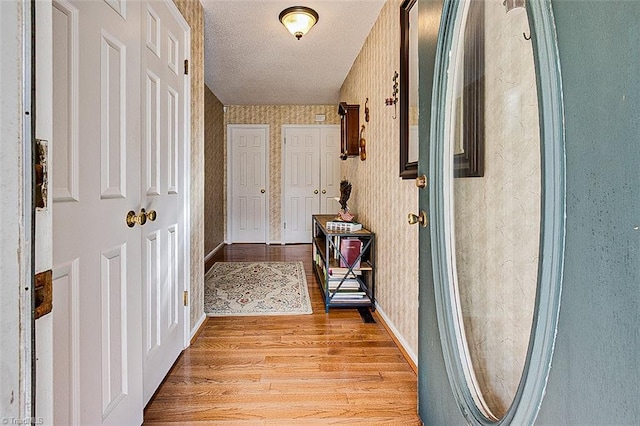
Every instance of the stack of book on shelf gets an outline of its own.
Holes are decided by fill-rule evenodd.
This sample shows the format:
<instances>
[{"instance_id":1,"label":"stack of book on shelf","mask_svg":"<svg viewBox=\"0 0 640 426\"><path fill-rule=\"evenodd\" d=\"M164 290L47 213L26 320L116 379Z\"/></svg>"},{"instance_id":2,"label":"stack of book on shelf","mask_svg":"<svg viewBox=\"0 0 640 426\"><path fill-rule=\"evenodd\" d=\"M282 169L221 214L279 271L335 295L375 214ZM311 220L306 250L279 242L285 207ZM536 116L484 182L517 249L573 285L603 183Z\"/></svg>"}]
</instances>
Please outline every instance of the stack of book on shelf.
<instances>
[{"instance_id":1,"label":"stack of book on shelf","mask_svg":"<svg viewBox=\"0 0 640 426\"><path fill-rule=\"evenodd\" d=\"M328 284L329 290L333 292L337 290L342 291L351 291L360 289L360 282L356 279L344 279L344 282L340 279L333 279L329 278Z\"/></svg>"},{"instance_id":2,"label":"stack of book on shelf","mask_svg":"<svg viewBox=\"0 0 640 426\"><path fill-rule=\"evenodd\" d=\"M339 280L343 278L352 279L362 274L362 270L353 270L349 272L349 269L344 267L337 268L332 266L328 271L330 279Z\"/></svg>"},{"instance_id":3,"label":"stack of book on shelf","mask_svg":"<svg viewBox=\"0 0 640 426\"><path fill-rule=\"evenodd\" d=\"M358 276L362 275L360 270L348 272L348 268L330 268L327 283L329 292L332 292L332 298L336 300L358 300L363 299L366 295L365 291L361 291L361 284Z\"/></svg>"},{"instance_id":4,"label":"stack of book on shelf","mask_svg":"<svg viewBox=\"0 0 640 426\"><path fill-rule=\"evenodd\" d=\"M362 224L354 222L332 221L326 222L326 229L329 231L348 232L352 232L357 231L362 229Z\"/></svg>"}]
</instances>

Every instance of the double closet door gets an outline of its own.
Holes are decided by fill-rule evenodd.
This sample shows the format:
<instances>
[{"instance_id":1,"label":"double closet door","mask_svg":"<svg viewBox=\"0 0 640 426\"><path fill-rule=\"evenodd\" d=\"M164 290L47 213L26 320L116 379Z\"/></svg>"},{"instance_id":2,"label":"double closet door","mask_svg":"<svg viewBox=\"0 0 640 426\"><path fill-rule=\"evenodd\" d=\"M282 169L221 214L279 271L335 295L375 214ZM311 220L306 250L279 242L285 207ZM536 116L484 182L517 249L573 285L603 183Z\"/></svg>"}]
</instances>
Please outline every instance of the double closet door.
<instances>
[{"instance_id":1,"label":"double closet door","mask_svg":"<svg viewBox=\"0 0 640 426\"><path fill-rule=\"evenodd\" d=\"M311 218L313 214L330 214L338 211L339 205L335 198L340 196L340 127L332 125L299 126L286 124L283 128L284 141L283 152L284 163L283 168L283 199L282 214L283 220L282 243L311 243Z\"/></svg>"},{"instance_id":2,"label":"double closet door","mask_svg":"<svg viewBox=\"0 0 640 426\"><path fill-rule=\"evenodd\" d=\"M53 419L45 419L53 424L130 425L143 423L143 409L187 343L189 312L181 297L189 285L188 162L189 96L190 80L181 66L190 54L190 28L171 0L119 1L52 0L51 8L53 131L52 149L53 199L53 373Z\"/></svg>"}]
</instances>

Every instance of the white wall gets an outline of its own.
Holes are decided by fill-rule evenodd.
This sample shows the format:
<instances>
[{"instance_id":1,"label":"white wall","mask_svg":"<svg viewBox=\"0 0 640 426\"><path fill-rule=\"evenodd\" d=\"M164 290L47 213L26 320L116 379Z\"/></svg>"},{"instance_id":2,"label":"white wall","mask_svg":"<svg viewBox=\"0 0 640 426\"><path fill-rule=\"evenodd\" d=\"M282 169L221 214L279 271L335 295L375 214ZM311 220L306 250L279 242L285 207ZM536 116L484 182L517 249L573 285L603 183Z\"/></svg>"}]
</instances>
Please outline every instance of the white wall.
<instances>
[{"instance_id":1,"label":"white wall","mask_svg":"<svg viewBox=\"0 0 640 426\"><path fill-rule=\"evenodd\" d=\"M352 157L342 162L342 175L353 184L349 207L359 222L376 234L375 250L376 272L376 298L378 313L383 313L383 317L413 361L417 363L418 333L418 227L407 224L407 213L417 213L419 191L412 179L400 179L399 154L399 120L394 118L394 108L385 106L385 98L391 96L394 72L399 69L400 56L399 51L400 42L399 19L400 0L387 0L341 88L340 100L352 104L360 104L360 124L365 125L366 161L362 161L357 157ZM367 97L370 111L370 121L365 123L364 108Z\"/></svg>"}]
</instances>

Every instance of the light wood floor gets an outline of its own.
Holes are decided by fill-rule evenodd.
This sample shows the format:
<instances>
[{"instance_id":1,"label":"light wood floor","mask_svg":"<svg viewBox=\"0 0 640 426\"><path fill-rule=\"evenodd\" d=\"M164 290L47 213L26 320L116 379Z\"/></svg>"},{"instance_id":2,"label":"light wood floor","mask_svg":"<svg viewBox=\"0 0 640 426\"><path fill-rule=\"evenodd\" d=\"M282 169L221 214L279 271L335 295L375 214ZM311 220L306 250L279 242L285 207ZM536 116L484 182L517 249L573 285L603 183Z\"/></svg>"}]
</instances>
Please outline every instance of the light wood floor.
<instances>
[{"instance_id":1,"label":"light wood floor","mask_svg":"<svg viewBox=\"0 0 640 426\"><path fill-rule=\"evenodd\" d=\"M304 262L313 310L311 315L289 316L208 318L194 343L182 354L145 410L145 424L249 424L253 425L334 424L378 424L421 425L417 413L417 377L381 323L364 323L356 309L333 310L325 314L320 290L312 270L310 245L271 246L247 244L235 244L221 249L212 261L246 261L263 260Z\"/></svg>"}]
</instances>

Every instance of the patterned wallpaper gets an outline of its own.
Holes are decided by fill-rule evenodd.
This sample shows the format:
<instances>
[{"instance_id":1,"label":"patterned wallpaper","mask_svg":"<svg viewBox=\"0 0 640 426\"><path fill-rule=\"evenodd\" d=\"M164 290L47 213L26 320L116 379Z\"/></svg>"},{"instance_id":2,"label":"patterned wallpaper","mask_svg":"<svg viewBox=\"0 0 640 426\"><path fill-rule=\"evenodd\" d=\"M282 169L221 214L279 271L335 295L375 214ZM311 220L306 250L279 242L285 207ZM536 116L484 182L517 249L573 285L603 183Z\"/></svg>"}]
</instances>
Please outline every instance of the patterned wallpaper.
<instances>
[{"instance_id":1,"label":"patterned wallpaper","mask_svg":"<svg viewBox=\"0 0 640 426\"><path fill-rule=\"evenodd\" d=\"M380 309L386 316L410 355L417 361L418 337L418 228L407 224L407 213L417 211L418 193L413 180L402 180L399 176L399 120L393 118L394 112L393 107L385 107L385 98L392 96L394 71L399 71L399 48L400 42L399 19L400 0L388 0L380 14L342 86L340 100L353 104L360 104L360 124L367 126L363 136L367 142L367 158L364 162L355 157L344 161L342 167L343 175L352 182L353 190L349 205L359 220L376 234L376 298ZM367 124L364 120L365 99L369 97L370 120Z\"/></svg>"},{"instance_id":2,"label":"patterned wallpaper","mask_svg":"<svg viewBox=\"0 0 640 426\"><path fill-rule=\"evenodd\" d=\"M502 416L515 396L526 357L536 292L539 244L541 191L540 148L536 84L531 41L524 40L522 33L529 33L526 13L506 15L502 2L485 2L485 175L481 178L454 179L457 269L462 312L470 354L484 398L496 416Z\"/></svg>"},{"instance_id":3,"label":"patterned wallpaper","mask_svg":"<svg viewBox=\"0 0 640 426\"><path fill-rule=\"evenodd\" d=\"M204 121L204 15L203 8L199 0L173 0L191 28L191 58L190 62L191 82L191 158L190 207L191 233L190 237L191 247L191 259L190 268L191 274L190 297L190 312L191 328L195 325L204 313L203 307L204 275L203 267L204 261Z\"/></svg>"},{"instance_id":4,"label":"patterned wallpaper","mask_svg":"<svg viewBox=\"0 0 640 426\"><path fill-rule=\"evenodd\" d=\"M204 224L204 253L205 257L221 243L224 242L224 199L225 195L224 178L225 169L224 156L225 151L224 118L223 105L205 84L205 125L204 129L205 149L205 162L204 173L205 177Z\"/></svg>"},{"instance_id":5,"label":"patterned wallpaper","mask_svg":"<svg viewBox=\"0 0 640 426\"><path fill-rule=\"evenodd\" d=\"M270 220L268 242L280 242L281 236L281 189L282 171L281 167L282 149L282 125L291 124L340 124L340 117L337 113L337 105L293 105L275 106L262 105L258 106L228 106L225 115L224 140L227 141L227 124L265 124L269 125L269 183L270 192L269 197L269 214ZM326 118L325 122L319 123L315 121L315 114L324 114ZM224 222L226 226L226 197L225 200L225 218ZM224 185L226 189L226 170ZM224 162L226 163L226 149Z\"/></svg>"}]
</instances>

